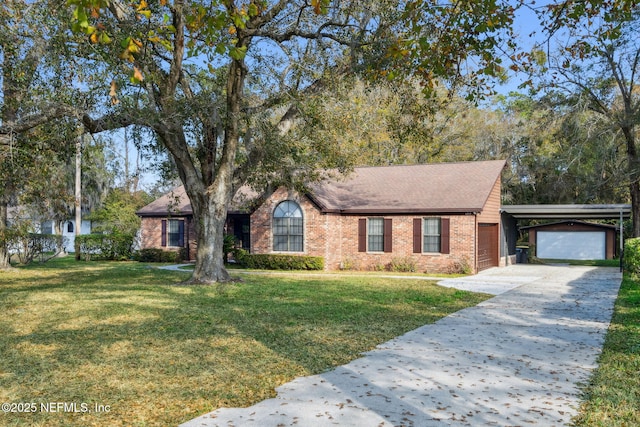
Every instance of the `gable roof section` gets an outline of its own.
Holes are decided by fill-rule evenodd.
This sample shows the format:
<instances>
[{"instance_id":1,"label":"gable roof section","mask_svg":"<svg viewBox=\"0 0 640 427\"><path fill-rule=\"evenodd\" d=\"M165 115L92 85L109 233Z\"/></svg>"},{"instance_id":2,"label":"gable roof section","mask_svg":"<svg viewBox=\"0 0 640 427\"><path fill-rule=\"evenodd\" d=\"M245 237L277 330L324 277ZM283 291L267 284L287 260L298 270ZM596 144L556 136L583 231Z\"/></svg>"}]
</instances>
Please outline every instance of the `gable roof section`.
<instances>
[{"instance_id":1,"label":"gable roof section","mask_svg":"<svg viewBox=\"0 0 640 427\"><path fill-rule=\"evenodd\" d=\"M435 213L444 213L481 212L485 205L505 165L505 160L432 164L418 165L357 168L344 179L312 184L309 197L325 212L352 214Z\"/></svg>"},{"instance_id":2,"label":"gable roof section","mask_svg":"<svg viewBox=\"0 0 640 427\"><path fill-rule=\"evenodd\" d=\"M193 212L190 202L185 190L184 186L179 186L135 212L141 217L192 216ZM233 214L244 213L248 213L248 206L259 196L256 192L245 186L240 188L236 193L231 202L228 213Z\"/></svg>"},{"instance_id":3,"label":"gable roof section","mask_svg":"<svg viewBox=\"0 0 640 427\"><path fill-rule=\"evenodd\" d=\"M138 216L164 216L168 215L179 216L188 216L193 214L190 201L183 186L179 186L137 211Z\"/></svg>"}]
</instances>

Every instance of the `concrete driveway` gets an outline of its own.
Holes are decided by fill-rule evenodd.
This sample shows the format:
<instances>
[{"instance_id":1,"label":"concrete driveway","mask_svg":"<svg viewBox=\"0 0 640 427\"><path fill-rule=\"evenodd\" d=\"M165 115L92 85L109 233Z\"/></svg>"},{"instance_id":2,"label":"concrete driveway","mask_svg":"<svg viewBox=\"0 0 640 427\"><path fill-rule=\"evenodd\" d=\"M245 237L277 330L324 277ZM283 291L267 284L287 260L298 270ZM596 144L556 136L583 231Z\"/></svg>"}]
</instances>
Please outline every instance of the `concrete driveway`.
<instances>
[{"instance_id":1,"label":"concrete driveway","mask_svg":"<svg viewBox=\"0 0 640 427\"><path fill-rule=\"evenodd\" d=\"M443 281L443 285L490 292L499 295L474 307L459 311L433 324L424 326L383 344L350 363L323 374L299 378L278 388L276 397L247 408L222 408L187 422L182 426L439 426L443 425L466 426L554 426L567 424L576 413L580 402L578 384L588 381L602 347L621 281L621 275L616 268L517 265L504 268L492 269L470 278Z\"/></svg>"}]
</instances>

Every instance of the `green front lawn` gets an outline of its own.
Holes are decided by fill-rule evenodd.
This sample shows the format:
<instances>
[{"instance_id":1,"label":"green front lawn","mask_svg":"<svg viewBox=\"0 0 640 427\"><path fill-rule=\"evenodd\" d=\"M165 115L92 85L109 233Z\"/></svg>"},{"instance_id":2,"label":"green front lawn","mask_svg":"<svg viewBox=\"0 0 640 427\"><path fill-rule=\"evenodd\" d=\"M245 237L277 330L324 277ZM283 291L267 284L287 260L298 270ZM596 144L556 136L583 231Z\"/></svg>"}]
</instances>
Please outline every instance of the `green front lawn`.
<instances>
[{"instance_id":1,"label":"green front lawn","mask_svg":"<svg viewBox=\"0 0 640 427\"><path fill-rule=\"evenodd\" d=\"M0 402L14 403L12 410L35 409L35 413L0 413L0 425L60 426L77 425L175 425L222 406L246 406L275 395L274 388L298 376L315 374L347 362L388 339L484 300L490 296L439 287L425 280L366 277L337 277L242 275L242 281L226 285L188 287L172 285L186 279L189 273L164 271L139 263L76 262L70 257L0 274Z\"/></svg>"},{"instance_id":2,"label":"green front lawn","mask_svg":"<svg viewBox=\"0 0 640 427\"><path fill-rule=\"evenodd\" d=\"M640 279L626 274L615 306L615 310L602 353L599 359L599 366L589 383L585 388L585 401L582 406L579 416L575 420L575 426L640 426Z\"/></svg>"}]
</instances>

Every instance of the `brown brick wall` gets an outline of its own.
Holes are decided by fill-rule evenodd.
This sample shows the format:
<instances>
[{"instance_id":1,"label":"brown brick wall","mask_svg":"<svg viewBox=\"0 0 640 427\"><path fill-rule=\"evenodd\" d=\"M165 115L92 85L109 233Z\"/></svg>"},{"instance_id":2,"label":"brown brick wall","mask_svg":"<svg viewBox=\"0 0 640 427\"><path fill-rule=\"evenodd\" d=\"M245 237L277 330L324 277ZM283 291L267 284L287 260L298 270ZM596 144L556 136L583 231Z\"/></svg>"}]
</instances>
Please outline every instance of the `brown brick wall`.
<instances>
[{"instance_id":1,"label":"brown brick wall","mask_svg":"<svg viewBox=\"0 0 640 427\"><path fill-rule=\"evenodd\" d=\"M458 269L464 263L473 268L475 262L474 247L474 239L475 219L473 215L466 216L462 215L443 216L450 219L450 254L413 253L413 220L424 216L395 216L382 216L392 220L392 253L382 253L358 252L358 220L367 216L345 216L339 217L335 229L341 229L340 250L332 251L330 256L326 257L327 268L331 270L346 267L355 269L368 270L383 268L394 260L404 260L410 258L417 267L417 272L450 272Z\"/></svg>"},{"instance_id":2,"label":"brown brick wall","mask_svg":"<svg viewBox=\"0 0 640 427\"><path fill-rule=\"evenodd\" d=\"M376 253L358 252L358 220L367 216L345 216L334 214L323 214L309 199L294 192L281 188L265 201L251 216L251 253L274 253L271 226L273 212L278 204L285 200L294 200L302 207L304 218L304 255L324 257L327 270L346 268L366 270L384 267L395 259L411 258L416 265L419 272L450 272L459 269L462 264L475 268L475 230L476 224L474 215L450 215L445 217L450 218L450 254L413 254L413 219L424 216L384 216L392 219L393 235L393 251L389 253Z\"/></svg>"},{"instance_id":3,"label":"brown brick wall","mask_svg":"<svg viewBox=\"0 0 640 427\"><path fill-rule=\"evenodd\" d=\"M328 215L323 215L307 197L300 195L296 192L280 188L259 207L251 216L251 253L273 253L273 238L271 228L273 212L279 203L285 200L292 200L299 204L303 212L304 226L304 250L303 254L311 256L321 256L327 258L327 237L330 231Z\"/></svg>"},{"instance_id":4,"label":"brown brick wall","mask_svg":"<svg viewBox=\"0 0 640 427\"><path fill-rule=\"evenodd\" d=\"M140 235L142 248L155 248L170 251L177 251L181 248L168 246L162 247L162 220L169 218L147 217L143 217L141 220L141 233ZM185 219L185 241L186 243L188 238L189 255L190 259L194 261L196 254L196 247L195 232L191 218L171 218L174 219Z\"/></svg>"}]
</instances>

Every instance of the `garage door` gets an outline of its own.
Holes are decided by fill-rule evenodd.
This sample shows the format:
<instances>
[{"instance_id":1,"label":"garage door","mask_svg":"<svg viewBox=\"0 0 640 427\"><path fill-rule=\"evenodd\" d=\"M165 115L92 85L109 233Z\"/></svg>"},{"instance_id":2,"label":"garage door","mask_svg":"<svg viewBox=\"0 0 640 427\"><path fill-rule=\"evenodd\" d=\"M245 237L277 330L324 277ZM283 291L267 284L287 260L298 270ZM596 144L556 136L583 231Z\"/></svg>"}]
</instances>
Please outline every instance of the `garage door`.
<instances>
[{"instance_id":1,"label":"garage door","mask_svg":"<svg viewBox=\"0 0 640 427\"><path fill-rule=\"evenodd\" d=\"M478 230L478 269L483 270L491 267L498 266L499 257L498 250L498 224L486 224L480 223Z\"/></svg>"},{"instance_id":2,"label":"garage door","mask_svg":"<svg viewBox=\"0 0 640 427\"><path fill-rule=\"evenodd\" d=\"M550 259L562 259L585 260L606 259L606 247L605 232L579 232L557 231L539 231L537 234L537 247L536 251L539 258Z\"/></svg>"}]
</instances>

